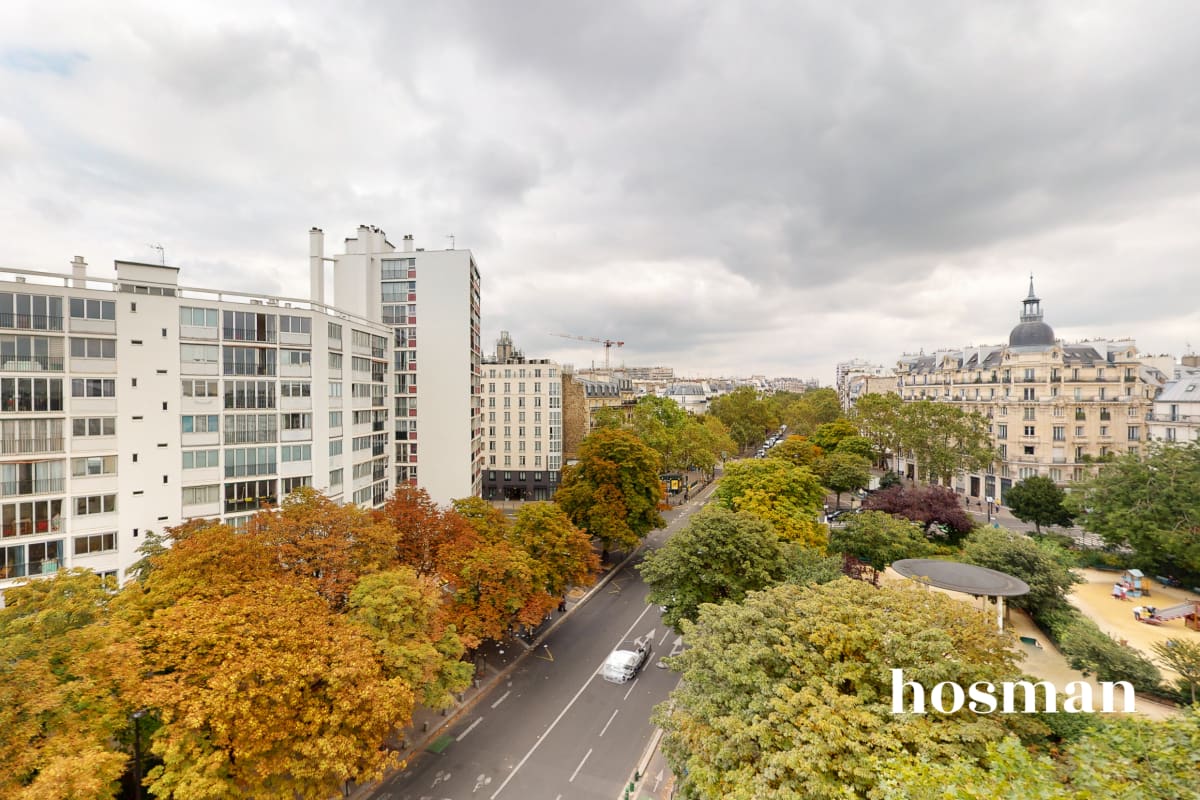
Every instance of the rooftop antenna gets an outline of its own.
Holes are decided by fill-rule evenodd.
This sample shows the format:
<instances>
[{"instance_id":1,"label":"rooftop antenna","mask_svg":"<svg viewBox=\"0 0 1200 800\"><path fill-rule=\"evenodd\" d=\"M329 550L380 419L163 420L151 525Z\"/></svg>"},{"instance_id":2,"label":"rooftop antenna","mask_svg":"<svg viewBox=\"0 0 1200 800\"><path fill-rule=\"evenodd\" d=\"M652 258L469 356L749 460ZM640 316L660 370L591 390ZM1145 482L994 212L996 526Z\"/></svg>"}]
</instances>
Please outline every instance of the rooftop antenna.
<instances>
[{"instance_id":1,"label":"rooftop antenna","mask_svg":"<svg viewBox=\"0 0 1200 800\"><path fill-rule=\"evenodd\" d=\"M450 249L454 251L456 242L456 237L452 234L446 236L446 238L450 240Z\"/></svg>"},{"instance_id":2,"label":"rooftop antenna","mask_svg":"<svg viewBox=\"0 0 1200 800\"><path fill-rule=\"evenodd\" d=\"M159 253L160 265L165 265L165 252L164 247L160 244L147 244L152 249L156 249Z\"/></svg>"}]
</instances>

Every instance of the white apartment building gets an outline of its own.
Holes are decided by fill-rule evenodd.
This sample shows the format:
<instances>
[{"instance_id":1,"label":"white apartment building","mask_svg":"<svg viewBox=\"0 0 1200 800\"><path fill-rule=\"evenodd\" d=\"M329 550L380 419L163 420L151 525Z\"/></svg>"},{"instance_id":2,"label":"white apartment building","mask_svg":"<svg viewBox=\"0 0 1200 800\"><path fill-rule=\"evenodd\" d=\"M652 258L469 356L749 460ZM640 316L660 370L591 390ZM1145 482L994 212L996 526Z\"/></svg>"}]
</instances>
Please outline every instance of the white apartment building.
<instances>
[{"instance_id":1,"label":"white apartment building","mask_svg":"<svg viewBox=\"0 0 1200 800\"><path fill-rule=\"evenodd\" d=\"M237 526L297 487L309 484L337 499L371 506L382 504L390 492L386 427L390 328L313 302L180 286L175 267L117 261L115 279L89 278L84 260L76 256L71 274L16 270L0 271L0 589L17 579L77 566L123 578L148 530L160 531L194 517L218 518Z\"/></svg>"},{"instance_id":2,"label":"white apartment building","mask_svg":"<svg viewBox=\"0 0 1200 800\"><path fill-rule=\"evenodd\" d=\"M414 249L412 235L405 236L398 251L379 227L364 225L344 241L344 253L327 258L324 253L324 232L314 227L310 232L311 295L315 303L323 303L326 261L334 264L334 294L339 307L390 326L393 339L394 373L393 397L395 482L421 485L438 504L447 504L454 499L481 495L484 460L481 407L480 274L470 250L429 251Z\"/></svg>"},{"instance_id":3,"label":"white apartment building","mask_svg":"<svg viewBox=\"0 0 1200 800\"><path fill-rule=\"evenodd\" d=\"M558 487L562 461L562 371L558 363L545 359L527 359L515 347L507 331L501 331L494 356L484 362L482 388L486 466L483 481L483 498L490 500L550 500Z\"/></svg>"},{"instance_id":4,"label":"white apartment building","mask_svg":"<svg viewBox=\"0 0 1200 800\"><path fill-rule=\"evenodd\" d=\"M1185 356L1176 378L1166 384L1161 393L1155 400L1149 420L1149 433L1151 438L1163 441L1184 443L1200 441L1200 359L1193 355Z\"/></svg>"},{"instance_id":5,"label":"white apartment building","mask_svg":"<svg viewBox=\"0 0 1200 800\"><path fill-rule=\"evenodd\" d=\"M867 392L862 391L870 384L866 381L855 379L871 377L886 379L894 378L893 370L881 364L874 364L861 359L853 359L846 362L841 362L836 365L835 384L841 406L844 411L848 411L860 395Z\"/></svg>"}]
</instances>

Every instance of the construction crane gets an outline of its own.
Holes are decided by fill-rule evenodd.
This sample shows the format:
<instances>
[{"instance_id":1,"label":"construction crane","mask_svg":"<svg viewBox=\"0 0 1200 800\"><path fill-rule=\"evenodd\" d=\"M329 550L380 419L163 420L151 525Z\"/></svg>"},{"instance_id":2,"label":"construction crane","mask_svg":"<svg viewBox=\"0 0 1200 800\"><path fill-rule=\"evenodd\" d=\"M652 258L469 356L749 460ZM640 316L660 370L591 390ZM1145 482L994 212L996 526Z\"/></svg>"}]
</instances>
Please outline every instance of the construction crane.
<instances>
[{"instance_id":1,"label":"construction crane","mask_svg":"<svg viewBox=\"0 0 1200 800\"><path fill-rule=\"evenodd\" d=\"M551 335L563 338L600 343L604 345L605 349L605 370L608 371L610 367L610 351L612 347L622 347L625 342L616 340L557 333L551 333Z\"/></svg>"}]
</instances>

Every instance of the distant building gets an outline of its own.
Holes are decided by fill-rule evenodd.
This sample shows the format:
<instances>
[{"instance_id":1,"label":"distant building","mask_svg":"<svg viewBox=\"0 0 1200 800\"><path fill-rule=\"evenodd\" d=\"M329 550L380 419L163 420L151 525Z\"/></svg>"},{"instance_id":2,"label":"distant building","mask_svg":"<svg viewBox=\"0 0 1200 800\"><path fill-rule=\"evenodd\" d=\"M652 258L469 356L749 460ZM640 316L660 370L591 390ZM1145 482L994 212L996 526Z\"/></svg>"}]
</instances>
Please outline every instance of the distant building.
<instances>
[{"instance_id":1,"label":"distant building","mask_svg":"<svg viewBox=\"0 0 1200 800\"><path fill-rule=\"evenodd\" d=\"M998 459L980 473L958 475L954 489L976 498L994 497L999 502L1013 482L1039 474L1062 484L1080 480L1095 470L1093 465L1125 452L1137 452L1148 438L1147 416L1167 376L1140 354L1132 340L1097 340L1068 344L1057 340L1051 327L1046 323L1031 280L1018 325L1011 331L1007 345L972 347L901 358L896 367L896 388L905 402L926 399L959 404L966 410L978 412L987 419ZM897 461L897 469L913 478L919 465L902 454Z\"/></svg>"},{"instance_id":2,"label":"distant building","mask_svg":"<svg viewBox=\"0 0 1200 800\"><path fill-rule=\"evenodd\" d=\"M483 437L486 461L481 495L487 500L550 500L559 483L563 449L562 372L558 364L546 359L527 359L514 345L508 331L501 331L494 356L485 359L482 370L482 392L485 420Z\"/></svg>"},{"instance_id":3,"label":"distant building","mask_svg":"<svg viewBox=\"0 0 1200 800\"><path fill-rule=\"evenodd\" d=\"M873 387L877 389L886 385L890 381L894 386L895 374L891 368L881 364L874 364L858 358L838 363L835 372L835 386L842 409L848 412L856 399L863 394L873 393L871 383L861 379L868 378L879 379Z\"/></svg>"},{"instance_id":4,"label":"distant building","mask_svg":"<svg viewBox=\"0 0 1200 800\"><path fill-rule=\"evenodd\" d=\"M1184 356L1176 378L1168 382L1154 402L1149 422L1150 437L1158 440L1183 443L1200 441L1200 357L1191 354Z\"/></svg>"},{"instance_id":5,"label":"distant building","mask_svg":"<svg viewBox=\"0 0 1200 800\"><path fill-rule=\"evenodd\" d=\"M706 384L699 382L678 382L666 387L661 395L676 403L686 412L699 415L707 412L710 393Z\"/></svg>"},{"instance_id":6,"label":"distant building","mask_svg":"<svg viewBox=\"0 0 1200 800\"><path fill-rule=\"evenodd\" d=\"M595 429L595 413L605 407L617 409L625 422L632 422L632 410L637 401L638 396L631 380L618 375L607 379L589 379L566 373L563 380L563 456L567 464L577 458L579 446L583 439Z\"/></svg>"}]
</instances>

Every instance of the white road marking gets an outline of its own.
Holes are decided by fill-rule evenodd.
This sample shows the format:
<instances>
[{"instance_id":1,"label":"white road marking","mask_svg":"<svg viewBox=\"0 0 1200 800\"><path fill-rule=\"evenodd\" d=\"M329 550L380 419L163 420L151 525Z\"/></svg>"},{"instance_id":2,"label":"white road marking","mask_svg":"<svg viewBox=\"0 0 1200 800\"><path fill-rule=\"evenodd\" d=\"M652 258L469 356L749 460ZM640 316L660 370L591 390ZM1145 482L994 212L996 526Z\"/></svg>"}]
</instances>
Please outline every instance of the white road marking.
<instances>
[{"instance_id":1,"label":"white road marking","mask_svg":"<svg viewBox=\"0 0 1200 800\"><path fill-rule=\"evenodd\" d=\"M457 737L456 741L461 742L477 725L481 723L483 718L481 717L475 720L464 732Z\"/></svg>"},{"instance_id":2,"label":"white road marking","mask_svg":"<svg viewBox=\"0 0 1200 800\"><path fill-rule=\"evenodd\" d=\"M494 709L498 707L509 695L512 692L506 691L501 697L494 702L491 706Z\"/></svg>"},{"instance_id":3,"label":"white road marking","mask_svg":"<svg viewBox=\"0 0 1200 800\"><path fill-rule=\"evenodd\" d=\"M627 700L629 696L632 692L637 683L640 677L635 679L625 694L623 699Z\"/></svg>"},{"instance_id":4,"label":"white road marking","mask_svg":"<svg viewBox=\"0 0 1200 800\"><path fill-rule=\"evenodd\" d=\"M599 737L602 737L617 714L619 710L615 709L609 719L604 726L599 734Z\"/></svg>"},{"instance_id":5,"label":"white road marking","mask_svg":"<svg viewBox=\"0 0 1200 800\"><path fill-rule=\"evenodd\" d=\"M589 747L589 749L575 770L570 777L568 782L573 782L576 777L586 761L593 751Z\"/></svg>"},{"instance_id":6,"label":"white road marking","mask_svg":"<svg viewBox=\"0 0 1200 800\"><path fill-rule=\"evenodd\" d=\"M659 643L660 648L670 636L672 632L669 628L665 632L662 638Z\"/></svg>"},{"instance_id":7,"label":"white road marking","mask_svg":"<svg viewBox=\"0 0 1200 800\"><path fill-rule=\"evenodd\" d=\"M598 674L600 666L596 668L543 734L539 736L536 742L512 770L495 792L491 795L489 800L495 800L521 768L566 714ZM629 634L641 621L645 614L649 612L652 607L647 605L639 616L620 638L617 643L625 640Z\"/></svg>"}]
</instances>

